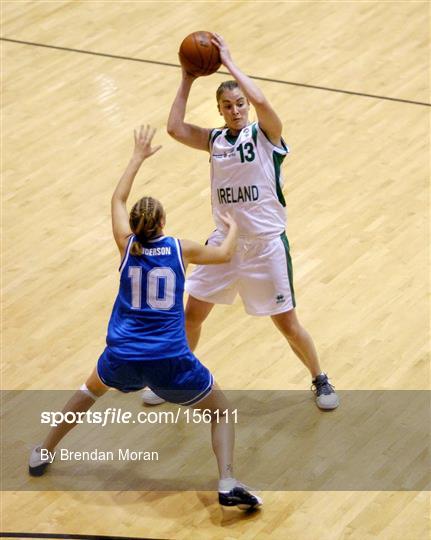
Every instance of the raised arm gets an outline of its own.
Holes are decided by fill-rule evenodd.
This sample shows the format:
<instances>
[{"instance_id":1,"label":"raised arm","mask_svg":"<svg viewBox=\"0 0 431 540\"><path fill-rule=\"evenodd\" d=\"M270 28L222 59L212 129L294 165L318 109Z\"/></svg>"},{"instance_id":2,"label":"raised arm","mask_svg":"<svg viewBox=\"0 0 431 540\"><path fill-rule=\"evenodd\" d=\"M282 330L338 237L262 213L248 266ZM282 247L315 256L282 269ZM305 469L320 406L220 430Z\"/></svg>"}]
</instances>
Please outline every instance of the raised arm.
<instances>
[{"instance_id":1,"label":"raised arm","mask_svg":"<svg viewBox=\"0 0 431 540\"><path fill-rule=\"evenodd\" d=\"M159 150L161 146L152 147L151 143L156 130L148 125L146 127L141 126L139 131L134 130L134 139L135 143L132 156L112 195L111 205L112 228L115 241L122 257L127 245L128 238L132 233L129 223L129 216L126 205L134 179L142 164L145 160Z\"/></svg>"},{"instance_id":2,"label":"raised arm","mask_svg":"<svg viewBox=\"0 0 431 540\"><path fill-rule=\"evenodd\" d=\"M225 223L229 227L228 232L221 245L217 246L205 245L203 246L195 242L188 240L181 240L181 243L183 258L185 265L191 263L204 265L209 264L219 264L229 262L235 251L238 233L238 228L236 222L229 216L227 215L222 218Z\"/></svg>"},{"instance_id":3,"label":"raised arm","mask_svg":"<svg viewBox=\"0 0 431 540\"><path fill-rule=\"evenodd\" d=\"M243 73L240 69L234 62L232 58L228 47L224 39L218 34L214 33L213 43L219 48L222 63L232 75L238 83L247 98L255 108L260 126L270 140L275 145L281 145L282 122L268 101L263 93L250 77Z\"/></svg>"},{"instance_id":4,"label":"raised arm","mask_svg":"<svg viewBox=\"0 0 431 540\"><path fill-rule=\"evenodd\" d=\"M182 67L182 77L180 85L170 111L167 127L168 133L175 139L182 143L199 150L209 151L209 138L210 130L184 122L185 117L186 107L191 87L196 77L188 73Z\"/></svg>"}]
</instances>

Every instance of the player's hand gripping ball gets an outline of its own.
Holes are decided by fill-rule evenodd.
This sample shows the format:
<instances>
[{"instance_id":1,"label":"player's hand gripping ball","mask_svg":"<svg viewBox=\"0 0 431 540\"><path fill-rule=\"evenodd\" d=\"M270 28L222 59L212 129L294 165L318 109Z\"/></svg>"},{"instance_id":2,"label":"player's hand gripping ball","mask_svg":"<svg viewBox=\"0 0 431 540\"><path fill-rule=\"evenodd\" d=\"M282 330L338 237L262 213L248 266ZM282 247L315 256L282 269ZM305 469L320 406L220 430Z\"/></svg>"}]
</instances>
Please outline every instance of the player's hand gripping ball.
<instances>
[{"instance_id":1,"label":"player's hand gripping ball","mask_svg":"<svg viewBox=\"0 0 431 540\"><path fill-rule=\"evenodd\" d=\"M179 58L182 65L187 72L195 76L204 76L209 75L217 71L221 65L221 61L219 51L216 45L211 42L212 36L211 32L201 31L197 31L188 35L181 43L179 53Z\"/></svg>"}]
</instances>

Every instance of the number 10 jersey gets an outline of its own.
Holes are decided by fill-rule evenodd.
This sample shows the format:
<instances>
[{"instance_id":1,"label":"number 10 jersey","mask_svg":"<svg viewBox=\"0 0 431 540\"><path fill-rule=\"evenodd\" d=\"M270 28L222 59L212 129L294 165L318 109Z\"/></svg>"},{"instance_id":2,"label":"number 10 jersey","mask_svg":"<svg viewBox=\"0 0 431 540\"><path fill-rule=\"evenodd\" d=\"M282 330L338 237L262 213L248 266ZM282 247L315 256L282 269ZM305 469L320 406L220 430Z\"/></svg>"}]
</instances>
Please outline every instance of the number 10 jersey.
<instances>
[{"instance_id":1,"label":"number 10 jersey","mask_svg":"<svg viewBox=\"0 0 431 540\"><path fill-rule=\"evenodd\" d=\"M120 269L120 286L109 323L106 342L110 352L117 358L125 360L153 360L177 357L188 353L189 349L185 333L183 299L185 274L179 241L172 237L163 236L148 242L143 247L142 255L136 256L130 255L130 249L135 237L131 235Z\"/></svg>"}]
</instances>

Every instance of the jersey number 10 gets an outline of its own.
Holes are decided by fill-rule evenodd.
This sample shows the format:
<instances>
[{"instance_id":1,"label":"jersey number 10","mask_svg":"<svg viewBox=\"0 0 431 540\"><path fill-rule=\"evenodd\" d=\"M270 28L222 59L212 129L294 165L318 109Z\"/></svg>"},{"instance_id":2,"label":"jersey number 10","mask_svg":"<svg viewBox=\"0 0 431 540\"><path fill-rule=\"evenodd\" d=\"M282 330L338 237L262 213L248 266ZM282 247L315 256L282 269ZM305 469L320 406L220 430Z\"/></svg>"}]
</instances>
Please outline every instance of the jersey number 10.
<instances>
[{"instance_id":1,"label":"jersey number 10","mask_svg":"<svg viewBox=\"0 0 431 540\"><path fill-rule=\"evenodd\" d=\"M160 310L169 310L174 306L175 302L176 275L172 269L168 267L157 267L152 269L147 273L146 294L146 303L151 309ZM142 267L138 266L129 266L128 276L131 280L131 303L132 309L142 309L141 299Z\"/></svg>"}]
</instances>

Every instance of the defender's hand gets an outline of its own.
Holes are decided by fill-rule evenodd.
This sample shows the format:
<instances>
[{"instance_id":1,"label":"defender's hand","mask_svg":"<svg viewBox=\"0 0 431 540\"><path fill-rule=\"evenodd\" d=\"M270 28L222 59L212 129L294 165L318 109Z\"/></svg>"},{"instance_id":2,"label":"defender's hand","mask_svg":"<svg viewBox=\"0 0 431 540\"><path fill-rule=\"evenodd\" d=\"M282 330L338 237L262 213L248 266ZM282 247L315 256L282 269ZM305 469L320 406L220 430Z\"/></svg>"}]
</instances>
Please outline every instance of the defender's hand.
<instances>
[{"instance_id":1,"label":"defender's hand","mask_svg":"<svg viewBox=\"0 0 431 540\"><path fill-rule=\"evenodd\" d=\"M227 214L224 214L220 215L221 220L224 222L235 235L238 233L238 226L236 222L232 217L231 215L226 213Z\"/></svg>"},{"instance_id":2,"label":"defender's hand","mask_svg":"<svg viewBox=\"0 0 431 540\"><path fill-rule=\"evenodd\" d=\"M162 146L160 145L152 147L152 140L156 131L156 129L148 125L141 125L139 131L134 129L134 139L135 143L134 152L134 156L142 160L143 161L161 149Z\"/></svg>"}]
</instances>

